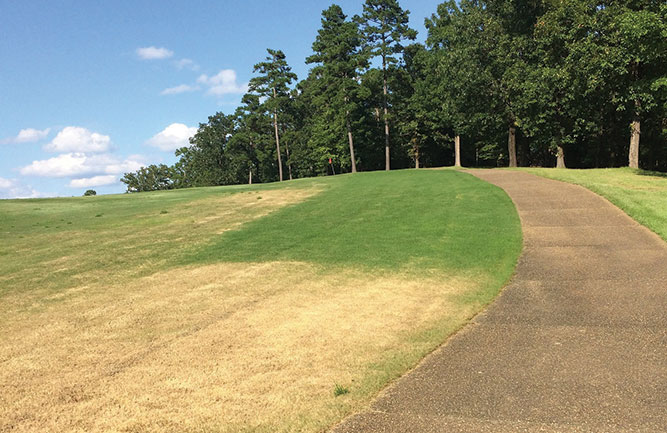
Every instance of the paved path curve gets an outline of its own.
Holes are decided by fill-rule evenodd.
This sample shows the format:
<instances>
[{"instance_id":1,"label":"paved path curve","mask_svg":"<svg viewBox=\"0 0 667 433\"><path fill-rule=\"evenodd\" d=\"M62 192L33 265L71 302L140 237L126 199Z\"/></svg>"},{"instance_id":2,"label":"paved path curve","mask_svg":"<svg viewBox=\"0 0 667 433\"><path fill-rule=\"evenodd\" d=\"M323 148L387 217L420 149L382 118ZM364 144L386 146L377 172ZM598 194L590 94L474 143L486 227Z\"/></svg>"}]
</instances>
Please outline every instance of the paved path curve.
<instances>
[{"instance_id":1,"label":"paved path curve","mask_svg":"<svg viewBox=\"0 0 667 433\"><path fill-rule=\"evenodd\" d=\"M515 276L509 285L492 305L415 369L386 390L367 411L351 417L335 428L334 433L387 432L467 432L596 432L667 432L667 244L604 199L581 187L518 172L499 170L468 171L504 189L514 201L521 218L524 235L524 249Z\"/></svg>"}]
</instances>

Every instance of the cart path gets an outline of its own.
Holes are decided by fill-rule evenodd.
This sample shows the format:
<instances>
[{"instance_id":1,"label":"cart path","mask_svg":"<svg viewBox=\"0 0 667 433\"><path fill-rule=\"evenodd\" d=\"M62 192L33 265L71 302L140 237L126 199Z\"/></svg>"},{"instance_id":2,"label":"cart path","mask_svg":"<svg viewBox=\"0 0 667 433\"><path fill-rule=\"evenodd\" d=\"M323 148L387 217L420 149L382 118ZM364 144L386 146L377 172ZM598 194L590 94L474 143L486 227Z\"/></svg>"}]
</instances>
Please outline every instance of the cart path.
<instances>
[{"instance_id":1,"label":"cart path","mask_svg":"<svg viewBox=\"0 0 667 433\"><path fill-rule=\"evenodd\" d=\"M524 250L513 279L492 305L413 370L383 392L368 410L352 416L333 429L334 433L521 432L667 432L667 244L606 200L581 187L520 172L500 170L469 170L471 174L503 188L513 200L520 215L524 236Z\"/></svg>"}]
</instances>

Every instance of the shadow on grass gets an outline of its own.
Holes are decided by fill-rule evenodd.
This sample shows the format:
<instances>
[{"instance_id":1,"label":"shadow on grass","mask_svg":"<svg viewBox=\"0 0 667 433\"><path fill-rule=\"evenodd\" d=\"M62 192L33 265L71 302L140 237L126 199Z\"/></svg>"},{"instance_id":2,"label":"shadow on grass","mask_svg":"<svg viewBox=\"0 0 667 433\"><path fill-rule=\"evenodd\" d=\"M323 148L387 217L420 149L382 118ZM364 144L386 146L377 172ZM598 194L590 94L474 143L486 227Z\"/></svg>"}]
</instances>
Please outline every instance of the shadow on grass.
<instances>
[{"instance_id":1,"label":"shadow on grass","mask_svg":"<svg viewBox=\"0 0 667 433\"><path fill-rule=\"evenodd\" d=\"M633 171L638 175L642 176L655 177L667 178L667 172L650 171L648 170L637 169Z\"/></svg>"}]
</instances>

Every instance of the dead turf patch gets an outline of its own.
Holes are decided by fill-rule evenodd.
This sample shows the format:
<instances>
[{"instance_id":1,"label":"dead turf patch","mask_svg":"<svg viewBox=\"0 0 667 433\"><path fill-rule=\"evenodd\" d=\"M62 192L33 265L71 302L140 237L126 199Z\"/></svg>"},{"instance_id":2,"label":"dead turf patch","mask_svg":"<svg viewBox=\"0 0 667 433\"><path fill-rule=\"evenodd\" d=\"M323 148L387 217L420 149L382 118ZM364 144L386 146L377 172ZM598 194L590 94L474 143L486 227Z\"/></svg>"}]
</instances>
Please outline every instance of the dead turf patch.
<instances>
[{"instance_id":1,"label":"dead turf patch","mask_svg":"<svg viewBox=\"0 0 667 433\"><path fill-rule=\"evenodd\" d=\"M96 287L75 286L64 296L36 312L4 311L0 321L0 432L88 432L319 431L365 402L377 389L367 381L390 359L430 349L434 338L421 338L426 330L446 326L449 331L465 320L476 306L461 307L456 300L461 294L478 288L472 283L462 280L369 275L351 271L328 272L307 263L218 264L204 267L179 269L146 277L127 284ZM350 387L351 394L337 398L332 395L335 383Z\"/></svg>"}]
</instances>

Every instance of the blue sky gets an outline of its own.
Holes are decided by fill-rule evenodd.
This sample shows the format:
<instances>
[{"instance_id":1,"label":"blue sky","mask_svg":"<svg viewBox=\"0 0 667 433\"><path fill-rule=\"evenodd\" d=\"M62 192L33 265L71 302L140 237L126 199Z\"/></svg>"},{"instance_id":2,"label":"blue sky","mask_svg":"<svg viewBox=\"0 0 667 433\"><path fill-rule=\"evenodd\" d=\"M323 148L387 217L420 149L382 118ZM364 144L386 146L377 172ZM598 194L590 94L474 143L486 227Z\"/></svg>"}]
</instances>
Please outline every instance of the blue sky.
<instances>
[{"instance_id":1,"label":"blue sky","mask_svg":"<svg viewBox=\"0 0 667 433\"><path fill-rule=\"evenodd\" d=\"M230 113L235 109L252 74L252 66L266 56L266 48L282 49L300 80L307 75L308 66L304 63L320 25L321 11L332 3L324 0L169 1L86 1L0 0L0 198L81 195L89 187L100 193L122 193L125 187L118 180L124 173L152 163L174 163L173 149L187 144L187 139L208 116L220 111ZM411 25L420 32L419 41L425 39L424 18L434 13L440 0L401 0L402 7L411 11ZM337 2L349 16L360 13L363 0L342 0Z\"/></svg>"}]
</instances>

